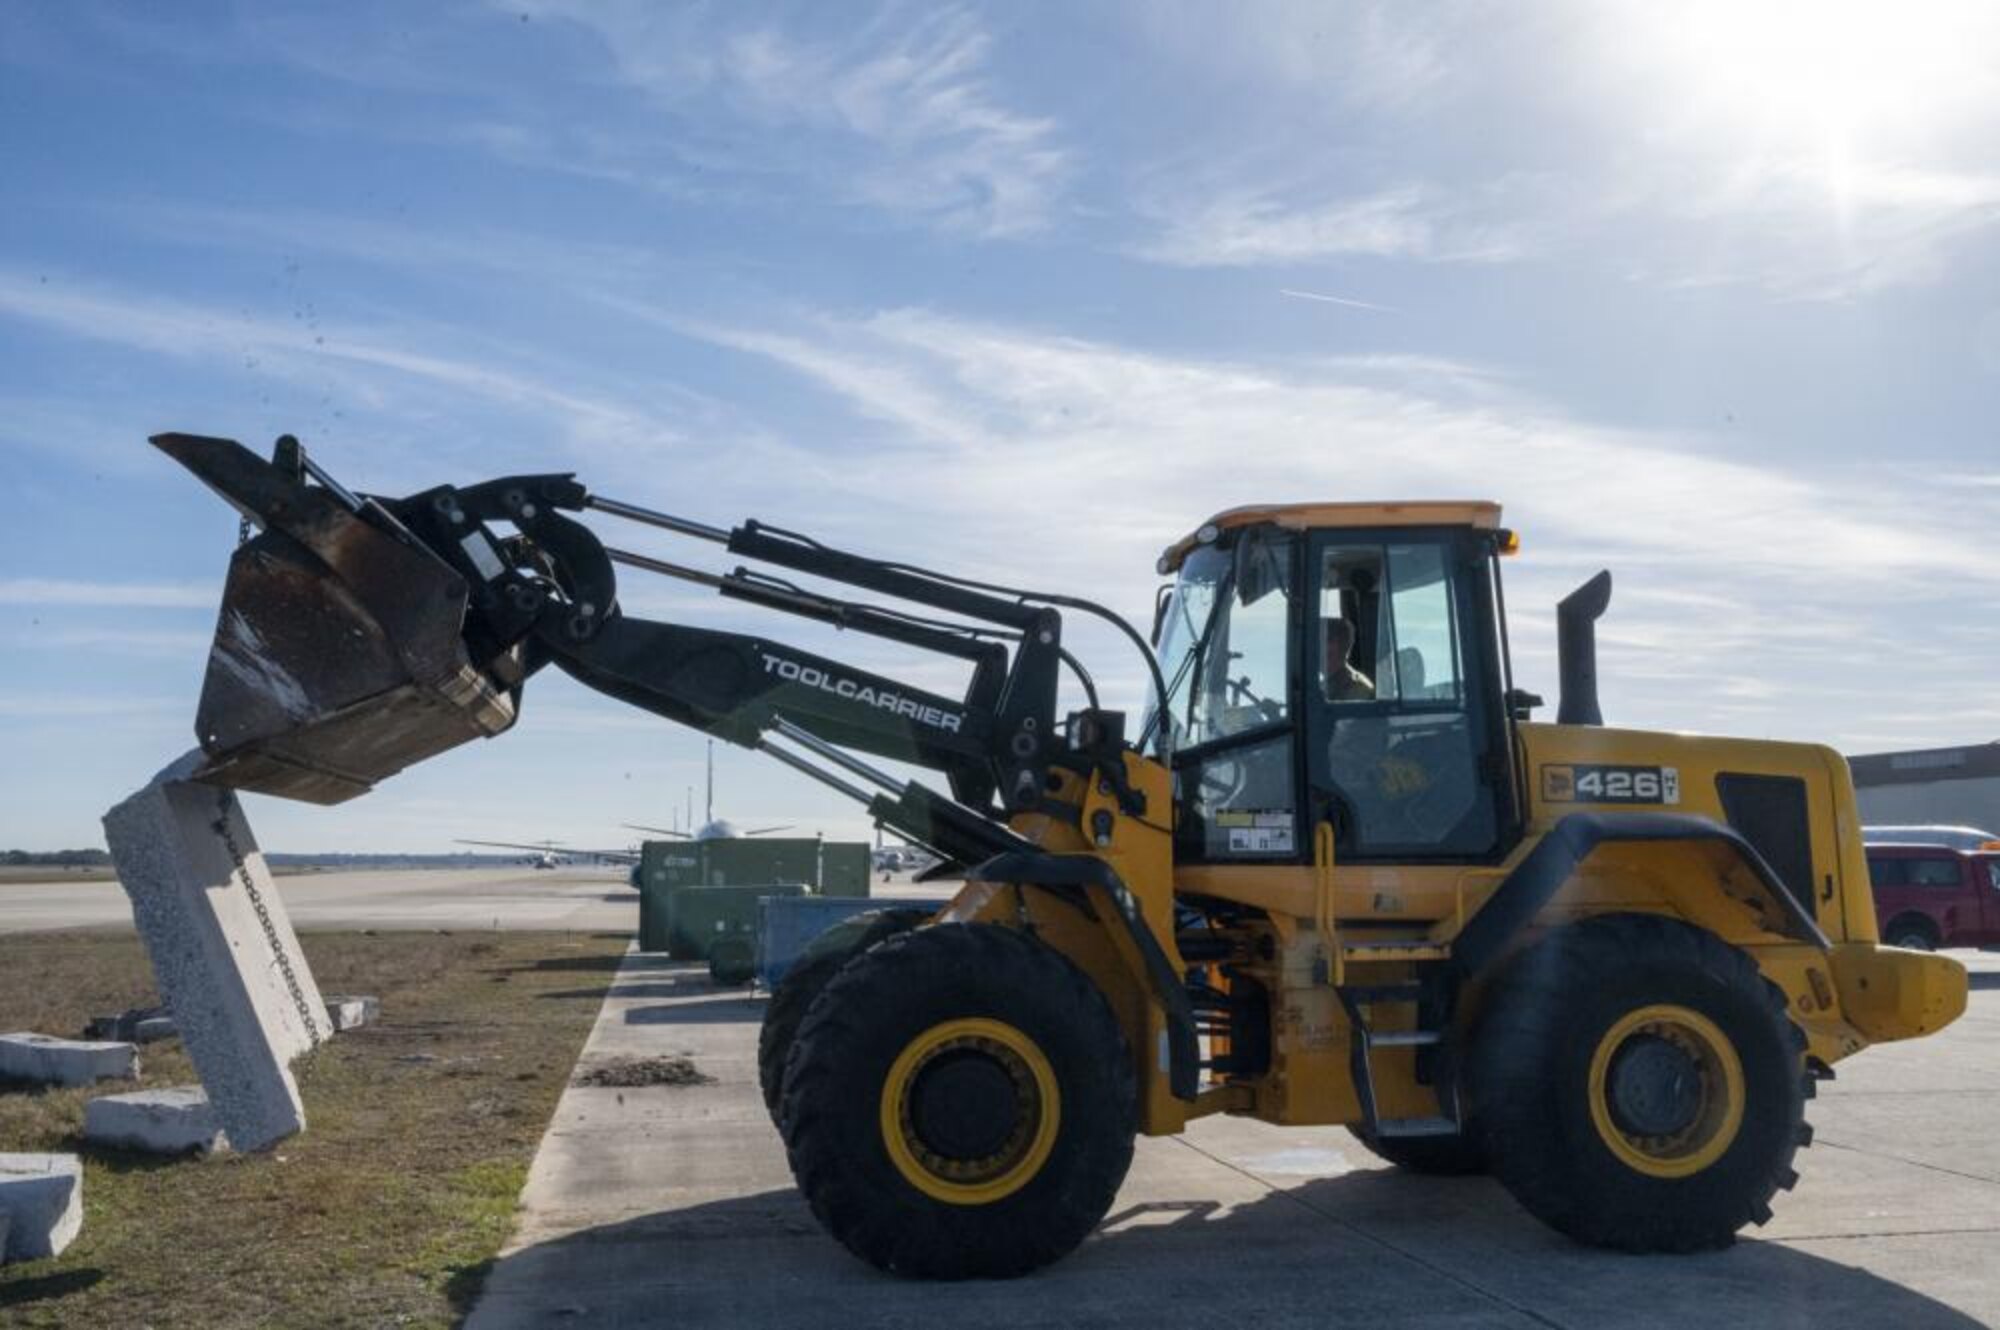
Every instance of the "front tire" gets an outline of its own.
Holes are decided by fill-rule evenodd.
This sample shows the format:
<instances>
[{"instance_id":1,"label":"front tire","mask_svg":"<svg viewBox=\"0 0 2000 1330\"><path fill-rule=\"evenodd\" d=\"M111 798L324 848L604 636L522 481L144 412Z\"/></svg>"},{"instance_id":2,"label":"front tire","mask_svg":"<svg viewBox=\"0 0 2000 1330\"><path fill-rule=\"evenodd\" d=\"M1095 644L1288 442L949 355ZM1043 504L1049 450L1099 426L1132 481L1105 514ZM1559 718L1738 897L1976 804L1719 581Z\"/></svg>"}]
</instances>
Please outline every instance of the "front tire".
<instances>
[{"instance_id":1,"label":"front tire","mask_svg":"<svg viewBox=\"0 0 2000 1330\"><path fill-rule=\"evenodd\" d=\"M1727 1246L1741 1227L1768 1221L1772 1196L1796 1183L1792 1157L1810 1135L1803 1122L1805 1036L1787 1019L1785 998L1744 953L1703 930L1657 916L1621 915L1596 918L1555 931L1522 955L1498 981L1473 1049L1470 1083L1490 1170L1528 1212L1581 1243L1635 1252L1685 1252Z\"/></svg>"},{"instance_id":2,"label":"front tire","mask_svg":"<svg viewBox=\"0 0 2000 1330\"><path fill-rule=\"evenodd\" d=\"M1026 933L991 924L947 924L892 937L844 966L812 1007L794 1042L785 1072L782 1124L793 1172L812 1209L829 1233L864 1260L894 1274L933 1279L1000 1278L1021 1275L1068 1254L1106 1214L1130 1164L1137 1119L1133 1066L1122 1033L1100 989L1068 959Z\"/></svg>"}]
</instances>

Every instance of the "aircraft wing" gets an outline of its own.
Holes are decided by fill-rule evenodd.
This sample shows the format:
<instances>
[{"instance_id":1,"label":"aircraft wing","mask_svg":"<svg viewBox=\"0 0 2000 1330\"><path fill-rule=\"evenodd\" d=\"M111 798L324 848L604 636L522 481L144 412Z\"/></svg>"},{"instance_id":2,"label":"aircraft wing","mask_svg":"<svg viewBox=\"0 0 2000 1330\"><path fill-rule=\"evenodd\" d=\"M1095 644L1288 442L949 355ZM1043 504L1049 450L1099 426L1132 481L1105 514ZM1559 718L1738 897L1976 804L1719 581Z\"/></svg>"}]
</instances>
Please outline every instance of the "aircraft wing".
<instances>
[{"instance_id":1,"label":"aircraft wing","mask_svg":"<svg viewBox=\"0 0 2000 1330\"><path fill-rule=\"evenodd\" d=\"M682 831L637 824L620 824L626 828L683 839L692 839L690 834Z\"/></svg>"},{"instance_id":2,"label":"aircraft wing","mask_svg":"<svg viewBox=\"0 0 2000 1330\"><path fill-rule=\"evenodd\" d=\"M604 859L622 863L638 863L640 855L629 849L614 850L574 847L555 843L524 843L458 838L455 843L490 847L515 849L536 853Z\"/></svg>"}]
</instances>

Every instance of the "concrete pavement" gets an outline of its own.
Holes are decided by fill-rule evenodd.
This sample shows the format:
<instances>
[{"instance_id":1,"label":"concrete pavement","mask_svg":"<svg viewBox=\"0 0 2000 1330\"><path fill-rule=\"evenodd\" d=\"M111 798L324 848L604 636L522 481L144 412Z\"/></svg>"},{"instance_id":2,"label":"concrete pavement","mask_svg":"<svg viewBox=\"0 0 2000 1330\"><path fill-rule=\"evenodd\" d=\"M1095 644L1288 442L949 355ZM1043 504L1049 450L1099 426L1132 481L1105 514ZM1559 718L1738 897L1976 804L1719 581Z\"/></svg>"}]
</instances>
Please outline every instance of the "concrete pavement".
<instances>
[{"instance_id":1,"label":"concrete pavement","mask_svg":"<svg viewBox=\"0 0 2000 1330\"><path fill-rule=\"evenodd\" d=\"M854 1259L821 1232L797 1194L757 1091L754 1052L761 999L711 987L701 968L634 953L611 986L584 1059L684 1052L715 1084L616 1090L571 1086L561 1101L523 1193L521 1223L468 1323L479 1330L571 1323L598 1325L919 1326L1217 1325L1321 1326L1337 1319L1407 1326L1968 1326L2000 1322L2000 1134L2000 957L1963 954L1978 972L1971 1012L1940 1038L1873 1049L1845 1064L1810 1109L1819 1138L1800 1158L1801 1184L1777 1201L1775 1221L1729 1251L1695 1257L1626 1257L1576 1247L1530 1219L1490 1180L1416 1178L1383 1167L1339 1129L1277 1129L1234 1119L1205 1119L1181 1138L1143 1141L1110 1219L1077 1253L1034 1277L996 1284L928 1285L885 1278Z\"/></svg>"},{"instance_id":2,"label":"concrete pavement","mask_svg":"<svg viewBox=\"0 0 2000 1330\"><path fill-rule=\"evenodd\" d=\"M543 931L637 931L638 895L626 885L623 868L570 867L551 870L506 868L381 871L331 871L277 877L276 882L294 926L301 929L493 929ZM0 882L0 933L75 928L131 928L130 904L117 881Z\"/></svg>"}]
</instances>

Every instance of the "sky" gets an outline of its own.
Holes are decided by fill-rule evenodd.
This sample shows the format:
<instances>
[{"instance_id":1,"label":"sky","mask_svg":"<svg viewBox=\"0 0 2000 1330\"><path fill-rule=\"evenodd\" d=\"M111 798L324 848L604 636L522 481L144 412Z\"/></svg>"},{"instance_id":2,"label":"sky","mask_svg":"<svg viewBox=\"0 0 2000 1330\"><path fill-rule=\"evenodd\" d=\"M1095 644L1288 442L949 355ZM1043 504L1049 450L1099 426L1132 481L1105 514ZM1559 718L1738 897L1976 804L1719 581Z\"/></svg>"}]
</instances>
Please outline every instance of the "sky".
<instances>
[{"instance_id":1,"label":"sky","mask_svg":"<svg viewBox=\"0 0 2000 1330\"><path fill-rule=\"evenodd\" d=\"M0 528L0 847L100 845L99 814L186 749L236 517L144 441L163 429L223 435L262 449L289 431L350 487L387 496L518 472L575 471L591 491L727 527L752 516L864 552L1099 599L1144 622L1162 546L1237 502L1492 497L1523 536L1508 585L1517 676L1554 701L1554 600L1602 566L1618 587L1600 631L1604 709L1613 724L1825 742L1853 752L2000 738L1992 659L2000 640L2000 6L1980 3L1343 3L673 4L593 0L356 4L0 5L0 478L13 516ZM249 811L267 849L439 851L460 835L627 844L621 823L668 821L702 778L701 736L598 698L550 671L532 681L515 731L453 751L334 809L253 798ZM963 679L941 663L631 576L626 612L763 632L948 692ZM867 835L848 805L761 756L719 746L716 812L740 822ZM1069 634L1115 704L1142 702L1137 654L1079 623ZM722 550L596 522L623 544L721 572Z\"/></svg>"}]
</instances>

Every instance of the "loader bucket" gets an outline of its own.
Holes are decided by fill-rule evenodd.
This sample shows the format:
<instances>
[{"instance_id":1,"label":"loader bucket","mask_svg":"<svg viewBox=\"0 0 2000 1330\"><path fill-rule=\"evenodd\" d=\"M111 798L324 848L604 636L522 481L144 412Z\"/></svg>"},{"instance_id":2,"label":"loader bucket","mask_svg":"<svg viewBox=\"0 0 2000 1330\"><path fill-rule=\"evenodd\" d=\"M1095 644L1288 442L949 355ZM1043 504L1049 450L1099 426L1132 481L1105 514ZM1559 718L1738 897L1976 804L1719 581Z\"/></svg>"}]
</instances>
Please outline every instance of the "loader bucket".
<instances>
[{"instance_id":1,"label":"loader bucket","mask_svg":"<svg viewBox=\"0 0 2000 1330\"><path fill-rule=\"evenodd\" d=\"M515 720L519 695L488 676L469 659L460 635L469 597L465 580L401 525L380 503L307 481L300 467L267 462L232 440L164 433L151 442L195 474L263 531L240 545L231 560L197 715L196 734L207 758L196 779L323 805L365 794L377 781L460 743L504 732Z\"/></svg>"}]
</instances>

